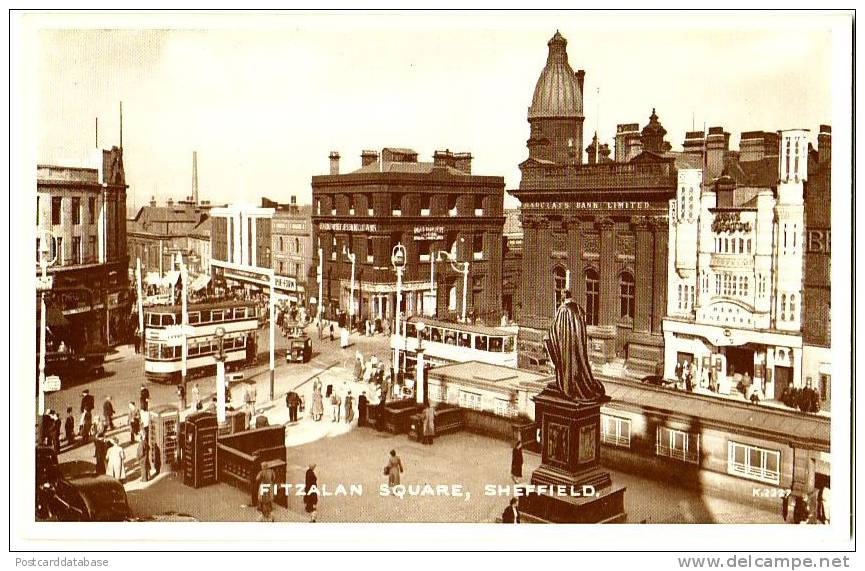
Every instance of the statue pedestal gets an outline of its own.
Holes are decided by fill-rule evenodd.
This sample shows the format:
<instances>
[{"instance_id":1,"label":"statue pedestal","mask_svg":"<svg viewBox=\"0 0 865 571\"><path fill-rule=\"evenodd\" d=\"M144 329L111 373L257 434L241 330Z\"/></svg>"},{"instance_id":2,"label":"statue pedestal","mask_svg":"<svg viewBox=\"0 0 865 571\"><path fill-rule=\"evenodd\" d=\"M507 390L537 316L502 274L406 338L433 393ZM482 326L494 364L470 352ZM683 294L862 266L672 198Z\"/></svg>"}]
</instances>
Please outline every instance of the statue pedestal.
<instances>
[{"instance_id":1,"label":"statue pedestal","mask_svg":"<svg viewBox=\"0 0 865 571\"><path fill-rule=\"evenodd\" d=\"M625 487L613 485L609 474L600 466L600 406L610 399L587 405L575 403L552 384L534 398L536 415L541 427L542 464L532 475L529 486L524 486L519 508L527 520L555 523L608 523L625 521L624 502Z\"/></svg>"}]
</instances>

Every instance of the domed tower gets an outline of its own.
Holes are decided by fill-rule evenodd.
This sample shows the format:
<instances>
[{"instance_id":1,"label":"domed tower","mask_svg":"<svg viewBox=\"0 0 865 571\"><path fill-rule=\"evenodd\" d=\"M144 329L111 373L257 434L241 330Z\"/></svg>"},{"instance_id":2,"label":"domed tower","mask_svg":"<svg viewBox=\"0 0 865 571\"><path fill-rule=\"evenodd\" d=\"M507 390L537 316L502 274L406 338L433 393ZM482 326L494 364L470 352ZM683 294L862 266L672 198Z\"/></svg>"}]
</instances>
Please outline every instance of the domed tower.
<instances>
[{"instance_id":1,"label":"domed tower","mask_svg":"<svg viewBox=\"0 0 865 571\"><path fill-rule=\"evenodd\" d=\"M548 43L549 51L547 61L535 87L532 103L528 110L528 119L530 126L530 137L527 143L529 151L529 158L550 161L561 164L581 162L583 143L583 85L585 72L581 70L575 73L569 64L566 50L567 40L557 31Z\"/></svg>"}]
</instances>

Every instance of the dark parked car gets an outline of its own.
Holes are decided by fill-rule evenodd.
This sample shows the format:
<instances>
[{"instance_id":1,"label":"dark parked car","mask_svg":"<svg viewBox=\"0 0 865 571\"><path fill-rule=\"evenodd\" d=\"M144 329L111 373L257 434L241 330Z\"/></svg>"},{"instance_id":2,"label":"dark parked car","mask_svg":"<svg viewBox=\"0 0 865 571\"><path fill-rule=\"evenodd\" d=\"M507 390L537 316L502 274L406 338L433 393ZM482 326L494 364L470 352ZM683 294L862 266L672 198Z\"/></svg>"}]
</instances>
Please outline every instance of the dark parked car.
<instances>
[{"instance_id":1,"label":"dark parked car","mask_svg":"<svg viewBox=\"0 0 865 571\"><path fill-rule=\"evenodd\" d=\"M55 451L49 447L38 447L36 451L36 515L38 520L69 521L127 521L131 515L126 493L121 482L108 476L93 474L93 464L78 462L60 465Z\"/></svg>"},{"instance_id":2,"label":"dark parked car","mask_svg":"<svg viewBox=\"0 0 865 571\"><path fill-rule=\"evenodd\" d=\"M665 380L662 376L656 375L648 375L650 376L643 377L641 381L642 383L656 386L665 387L675 384L673 382Z\"/></svg>"}]
</instances>

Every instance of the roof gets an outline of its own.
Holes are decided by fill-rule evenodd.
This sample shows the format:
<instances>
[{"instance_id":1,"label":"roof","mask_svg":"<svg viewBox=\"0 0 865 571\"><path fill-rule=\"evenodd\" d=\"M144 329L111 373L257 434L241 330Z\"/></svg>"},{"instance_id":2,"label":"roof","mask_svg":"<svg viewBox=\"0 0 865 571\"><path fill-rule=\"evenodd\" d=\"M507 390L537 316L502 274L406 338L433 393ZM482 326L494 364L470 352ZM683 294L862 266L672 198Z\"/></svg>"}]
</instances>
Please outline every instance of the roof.
<instances>
[{"instance_id":1,"label":"roof","mask_svg":"<svg viewBox=\"0 0 865 571\"><path fill-rule=\"evenodd\" d=\"M673 158L675 166L678 170L687 169L702 169L704 166L704 161L702 155L696 154L689 154L678 152L667 152L664 156Z\"/></svg>"},{"instance_id":2,"label":"roof","mask_svg":"<svg viewBox=\"0 0 865 571\"><path fill-rule=\"evenodd\" d=\"M208 226L198 227L209 218L207 213L195 207L181 205L167 206L151 206L147 205L140 208L133 219L129 220L127 226L127 232L136 232L178 236L185 236L191 233L201 233L206 230L209 235L210 230Z\"/></svg>"},{"instance_id":3,"label":"roof","mask_svg":"<svg viewBox=\"0 0 865 571\"><path fill-rule=\"evenodd\" d=\"M633 382L602 377L602 381L613 402L638 407L644 410L671 413L692 419L699 419L704 425L709 423L728 427L738 433L749 429L762 433L769 433L775 437L809 443L828 450L830 441L830 420L824 417L793 412L708 396L697 395L676 390L647 386Z\"/></svg>"},{"instance_id":4,"label":"roof","mask_svg":"<svg viewBox=\"0 0 865 571\"><path fill-rule=\"evenodd\" d=\"M528 115L529 119L548 117L581 117L583 113L583 94L575 74L568 62L565 38L557 31L548 43L549 50L546 64L537 81Z\"/></svg>"},{"instance_id":5,"label":"roof","mask_svg":"<svg viewBox=\"0 0 865 571\"><path fill-rule=\"evenodd\" d=\"M513 386L525 383L541 383L552 378L552 376L541 374L526 370L475 361L470 361L435 367L429 371L431 378L439 378L446 377L457 380L475 381L486 384L491 383L498 385L504 385Z\"/></svg>"},{"instance_id":6,"label":"roof","mask_svg":"<svg viewBox=\"0 0 865 571\"><path fill-rule=\"evenodd\" d=\"M721 175L728 175L736 181L737 185L753 187L772 188L776 186L778 179L778 156L769 156L755 161L727 161Z\"/></svg>"},{"instance_id":7,"label":"roof","mask_svg":"<svg viewBox=\"0 0 865 571\"><path fill-rule=\"evenodd\" d=\"M259 304L253 301L246 301L231 300L227 301L222 301L206 303L190 303L187 308L188 312L199 311L209 309L218 309L240 307L255 307ZM182 311L182 305L164 305L162 306L145 307L145 314L155 313L156 314L165 314L178 313Z\"/></svg>"},{"instance_id":8,"label":"roof","mask_svg":"<svg viewBox=\"0 0 865 571\"><path fill-rule=\"evenodd\" d=\"M441 167L435 167L433 162L408 162L386 161L382 163L377 161L353 171L352 174L363 173L404 173L427 174L431 173L434 167L436 170L445 170L452 175L467 175L468 173L449 166Z\"/></svg>"}]
</instances>

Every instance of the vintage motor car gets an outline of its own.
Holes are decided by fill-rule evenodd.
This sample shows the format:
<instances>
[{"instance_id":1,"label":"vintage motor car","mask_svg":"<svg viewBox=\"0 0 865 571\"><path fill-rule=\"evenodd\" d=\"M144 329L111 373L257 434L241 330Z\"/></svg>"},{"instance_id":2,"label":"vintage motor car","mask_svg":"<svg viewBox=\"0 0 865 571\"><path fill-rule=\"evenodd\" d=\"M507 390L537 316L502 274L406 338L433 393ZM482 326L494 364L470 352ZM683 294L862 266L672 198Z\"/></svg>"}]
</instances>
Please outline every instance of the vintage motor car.
<instances>
[{"instance_id":1,"label":"vintage motor car","mask_svg":"<svg viewBox=\"0 0 865 571\"><path fill-rule=\"evenodd\" d=\"M120 481L105 475L94 475L92 463L76 462L60 465L56 453L52 448L39 446L36 451L36 520L49 521L126 521L132 518L125 489Z\"/></svg>"},{"instance_id":2,"label":"vintage motor car","mask_svg":"<svg viewBox=\"0 0 865 571\"><path fill-rule=\"evenodd\" d=\"M312 343L310 338L300 326L288 327L286 336L288 343L288 347L286 353L286 362L297 362L304 363L309 361L312 356Z\"/></svg>"}]
</instances>

